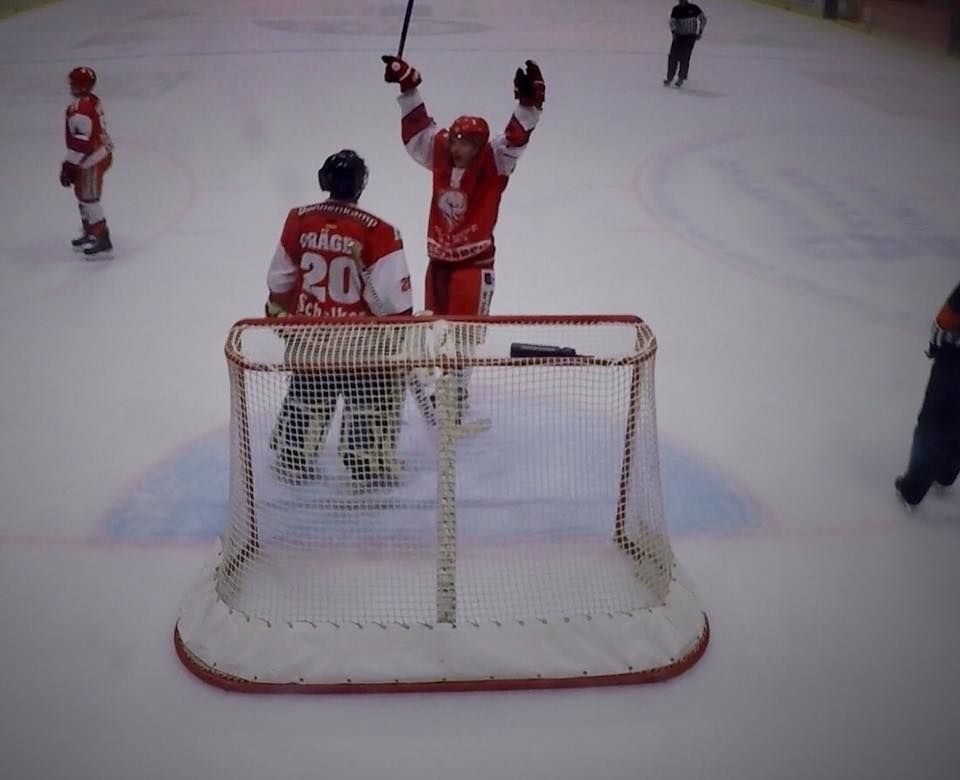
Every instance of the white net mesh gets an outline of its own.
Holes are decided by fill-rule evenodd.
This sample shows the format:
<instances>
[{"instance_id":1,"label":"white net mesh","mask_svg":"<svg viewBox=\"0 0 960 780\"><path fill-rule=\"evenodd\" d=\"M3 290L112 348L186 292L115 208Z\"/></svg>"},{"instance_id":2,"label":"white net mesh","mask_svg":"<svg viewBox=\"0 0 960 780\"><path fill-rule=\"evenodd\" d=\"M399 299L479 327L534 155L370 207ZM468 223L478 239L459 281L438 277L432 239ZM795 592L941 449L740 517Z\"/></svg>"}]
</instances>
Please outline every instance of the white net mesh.
<instances>
[{"instance_id":1,"label":"white net mesh","mask_svg":"<svg viewBox=\"0 0 960 780\"><path fill-rule=\"evenodd\" d=\"M241 322L232 329L226 347L232 390L230 523L223 536L223 554L215 574L216 595L231 609L271 625L454 625L537 621L631 612L662 604L670 586L673 560L662 517L653 383L655 342L647 326L629 318L488 319L465 322L436 320L323 322L281 320ZM521 345L568 348L554 356Z\"/></svg>"}]
</instances>

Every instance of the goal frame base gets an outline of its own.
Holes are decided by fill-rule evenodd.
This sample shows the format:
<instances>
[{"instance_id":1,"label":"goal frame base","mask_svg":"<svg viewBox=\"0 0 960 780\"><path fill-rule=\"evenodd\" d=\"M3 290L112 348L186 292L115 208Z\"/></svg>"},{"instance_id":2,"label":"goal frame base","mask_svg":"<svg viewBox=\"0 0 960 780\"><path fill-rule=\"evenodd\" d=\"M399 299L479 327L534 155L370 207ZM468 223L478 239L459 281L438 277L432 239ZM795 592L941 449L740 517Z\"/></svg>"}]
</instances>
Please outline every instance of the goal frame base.
<instances>
[{"instance_id":1,"label":"goal frame base","mask_svg":"<svg viewBox=\"0 0 960 780\"><path fill-rule=\"evenodd\" d=\"M187 669L204 683L232 692L266 694L374 694L443 693L565 689L649 684L665 682L684 673L695 665L705 653L710 639L709 621L705 613L703 632L689 654L673 663L654 669L631 673L597 676L479 680L450 680L427 682L331 683L277 683L252 681L221 673L207 665L191 653L184 645L177 626L174 631L174 646L178 658Z\"/></svg>"},{"instance_id":2,"label":"goal frame base","mask_svg":"<svg viewBox=\"0 0 960 780\"><path fill-rule=\"evenodd\" d=\"M213 562L185 596L174 633L175 652L186 668L201 680L222 689L248 693L351 693L452 692L564 688L642 684L666 681L687 671L703 656L710 638L709 623L684 571L674 563L669 591L663 604L628 612L510 621L471 621L459 626L444 624L270 624L228 607L214 590Z\"/></svg>"}]
</instances>

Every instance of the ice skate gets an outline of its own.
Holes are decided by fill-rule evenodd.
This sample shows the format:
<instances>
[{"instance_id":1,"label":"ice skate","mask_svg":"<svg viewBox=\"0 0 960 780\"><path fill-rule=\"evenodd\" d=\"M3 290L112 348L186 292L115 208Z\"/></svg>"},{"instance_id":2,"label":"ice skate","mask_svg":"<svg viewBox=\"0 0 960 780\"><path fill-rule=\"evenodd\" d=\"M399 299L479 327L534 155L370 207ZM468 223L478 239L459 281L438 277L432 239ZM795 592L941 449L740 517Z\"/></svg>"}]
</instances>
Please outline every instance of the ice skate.
<instances>
[{"instance_id":1,"label":"ice skate","mask_svg":"<svg viewBox=\"0 0 960 780\"><path fill-rule=\"evenodd\" d=\"M470 397L466 388L462 388L462 393L458 392L458 411L456 423L461 434L476 434L484 432L490 429L492 425L492 420L488 417L480 416L475 408L471 408Z\"/></svg>"},{"instance_id":2,"label":"ice skate","mask_svg":"<svg viewBox=\"0 0 960 780\"><path fill-rule=\"evenodd\" d=\"M672 78L668 78L664 79L663 84L665 86L670 86L672 83Z\"/></svg>"},{"instance_id":3,"label":"ice skate","mask_svg":"<svg viewBox=\"0 0 960 780\"><path fill-rule=\"evenodd\" d=\"M936 476L934 483L934 488L939 495L943 495L949 492L960 474L960 464L955 464L946 468Z\"/></svg>"},{"instance_id":4,"label":"ice skate","mask_svg":"<svg viewBox=\"0 0 960 780\"><path fill-rule=\"evenodd\" d=\"M919 491L908 483L905 476L900 476L895 481L895 487L898 497L903 505L908 511L913 512L918 504L922 501L924 494Z\"/></svg>"},{"instance_id":5,"label":"ice skate","mask_svg":"<svg viewBox=\"0 0 960 780\"><path fill-rule=\"evenodd\" d=\"M943 497L948 495L952 492L954 481L944 482L938 480L934 482L932 487L937 496Z\"/></svg>"},{"instance_id":6,"label":"ice skate","mask_svg":"<svg viewBox=\"0 0 960 780\"><path fill-rule=\"evenodd\" d=\"M384 472L377 474L372 474L367 476L350 478L350 492L354 495L364 495L392 490L400 486L401 482L399 475L391 472Z\"/></svg>"},{"instance_id":7,"label":"ice skate","mask_svg":"<svg viewBox=\"0 0 960 780\"><path fill-rule=\"evenodd\" d=\"M95 236L88 234L84 234L71 241L71 245L74 251L85 251L90 246L96 243L97 240Z\"/></svg>"},{"instance_id":8,"label":"ice skate","mask_svg":"<svg viewBox=\"0 0 960 780\"><path fill-rule=\"evenodd\" d=\"M457 386L457 403L455 413L454 424L461 434L480 433L490 429L492 422L490 418L479 418L474 414L470 414L470 401L468 388ZM429 397L429 401L434 410L436 410L436 395L432 391Z\"/></svg>"},{"instance_id":9,"label":"ice skate","mask_svg":"<svg viewBox=\"0 0 960 780\"><path fill-rule=\"evenodd\" d=\"M99 259L105 259L111 257L111 253L113 248L110 238L109 232L105 231L101 236L93 237L93 242L83 247L82 251L88 257Z\"/></svg>"},{"instance_id":10,"label":"ice skate","mask_svg":"<svg viewBox=\"0 0 960 780\"><path fill-rule=\"evenodd\" d=\"M469 394L467 388L459 386L456 388L457 396L454 424L458 426L462 424L462 419L469 406ZM436 413L437 405L436 391L431 391L428 396L429 404Z\"/></svg>"},{"instance_id":11,"label":"ice skate","mask_svg":"<svg viewBox=\"0 0 960 780\"><path fill-rule=\"evenodd\" d=\"M273 471L278 480L284 484L291 486L298 486L305 483L318 481L323 478L322 470L315 464L299 464L292 461L296 460L280 457L273 463Z\"/></svg>"},{"instance_id":12,"label":"ice skate","mask_svg":"<svg viewBox=\"0 0 960 780\"><path fill-rule=\"evenodd\" d=\"M403 461L391 457L385 462L378 465L379 470L375 471L368 467L360 466L351 470L350 491L355 495L360 495L392 490L400 486L401 482L401 475L404 469Z\"/></svg>"},{"instance_id":13,"label":"ice skate","mask_svg":"<svg viewBox=\"0 0 960 780\"><path fill-rule=\"evenodd\" d=\"M680 87L682 87L685 82L685 78L678 78L676 81L675 86L679 88Z\"/></svg>"}]
</instances>

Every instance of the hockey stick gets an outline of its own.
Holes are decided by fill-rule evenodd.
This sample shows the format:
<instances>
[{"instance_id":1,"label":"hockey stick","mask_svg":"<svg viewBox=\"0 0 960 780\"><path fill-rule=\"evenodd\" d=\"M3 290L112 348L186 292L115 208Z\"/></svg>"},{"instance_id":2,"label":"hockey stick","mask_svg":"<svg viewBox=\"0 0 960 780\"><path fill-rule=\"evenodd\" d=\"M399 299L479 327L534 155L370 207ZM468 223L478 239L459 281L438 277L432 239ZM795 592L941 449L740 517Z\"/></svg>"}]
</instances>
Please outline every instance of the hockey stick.
<instances>
[{"instance_id":1,"label":"hockey stick","mask_svg":"<svg viewBox=\"0 0 960 780\"><path fill-rule=\"evenodd\" d=\"M406 7L401 33L397 56L398 60L402 58L413 7L414 0L408 0Z\"/></svg>"}]
</instances>

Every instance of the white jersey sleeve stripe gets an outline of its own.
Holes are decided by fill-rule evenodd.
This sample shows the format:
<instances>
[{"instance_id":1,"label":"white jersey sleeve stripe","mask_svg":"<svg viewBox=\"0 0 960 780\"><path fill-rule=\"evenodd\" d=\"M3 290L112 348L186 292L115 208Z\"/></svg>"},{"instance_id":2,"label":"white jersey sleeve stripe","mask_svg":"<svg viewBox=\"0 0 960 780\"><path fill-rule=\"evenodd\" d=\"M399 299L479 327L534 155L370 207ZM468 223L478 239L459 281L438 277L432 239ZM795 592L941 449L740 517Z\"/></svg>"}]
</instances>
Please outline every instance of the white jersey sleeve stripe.
<instances>
[{"instance_id":1,"label":"white jersey sleeve stripe","mask_svg":"<svg viewBox=\"0 0 960 780\"><path fill-rule=\"evenodd\" d=\"M518 104L515 108L513 115L524 128L528 132L532 130L538 122L542 112L535 108Z\"/></svg>"},{"instance_id":2,"label":"white jersey sleeve stripe","mask_svg":"<svg viewBox=\"0 0 960 780\"><path fill-rule=\"evenodd\" d=\"M434 138L439 129L434 121L430 121L424 129L414 135L405 143L405 147L412 158L426 168L432 170ZM400 106L402 118L408 117L411 113L424 105L418 91L414 89L406 93L401 93L397 99Z\"/></svg>"},{"instance_id":3,"label":"white jersey sleeve stripe","mask_svg":"<svg viewBox=\"0 0 960 780\"><path fill-rule=\"evenodd\" d=\"M491 141L497 171L502 175L508 176L512 174L521 155L527 144L517 145L511 144L505 132L497 135ZM518 104L514 110L512 118L528 133L534 129L542 112L532 107L523 106Z\"/></svg>"}]
</instances>

